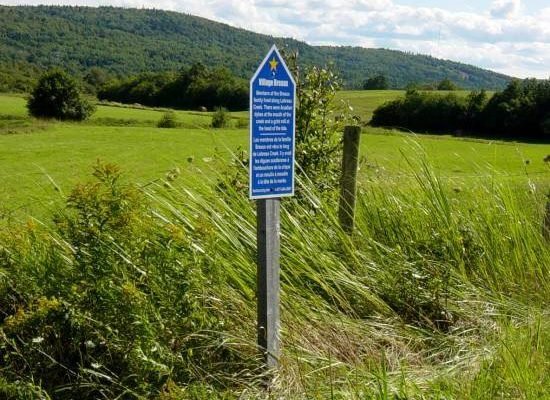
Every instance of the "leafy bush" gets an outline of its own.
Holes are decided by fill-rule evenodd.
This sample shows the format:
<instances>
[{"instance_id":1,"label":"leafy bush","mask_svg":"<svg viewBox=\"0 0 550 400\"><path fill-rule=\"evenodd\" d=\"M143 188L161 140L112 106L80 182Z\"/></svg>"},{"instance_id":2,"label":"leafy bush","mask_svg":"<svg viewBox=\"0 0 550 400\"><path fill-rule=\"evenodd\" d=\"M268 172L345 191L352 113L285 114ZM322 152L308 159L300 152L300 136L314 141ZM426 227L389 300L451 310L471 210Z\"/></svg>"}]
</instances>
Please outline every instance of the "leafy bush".
<instances>
[{"instance_id":1,"label":"leafy bush","mask_svg":"<svg viewBox=\"0 0 550 400\"><path fill-rule=\"evenodd\" d=\"M462 128L465 114L468 107L467 100L454 94L441 95L434 93L428 93L415 90L409 90L406 94L405 98L398 99L385 104L376 109L374 112L371 124L375 126L392 126L405 128L415 130L430 130L444 132L451 131Z\"/></svg>"},{"instance_id":2,"label":"leafy bush","mask_svg":"<svg viewBox=\"0 0 550 400\"><path fill-rule=\"evenodd\" d=\"M12 239L8 254L4 254L6 241L0 242L0 340L1 376L8 381L5 386L0 379L0 393L31 392L30 382L38 382L40 388L57 399L94 399L102 397L113 398L132 392L132 398L151 398L159 394L172 379L180 383L200 381L193 365L230 370L223 363L229 360L240 364L219 336L223 321L200 293L207 286L201 269L205 266L196 259L191 248L192 239L184 235L178 226L154 218L149 214L145 198L132 186L123 183L118 167L108 164L97 164L94 170L96 181L76 186L68 198L66 208L58 212L55 218L55 232L38 232L34 226Z\"/></svg>"},{"instance_id":3,"label":"leafy bush","mask_svg":"<svg viewBox=\"0 0 550 400\"><path fill-rule=\"evenodd\" d=\"M380 74L369 78L365 81L363 85L363 89L368 90L383 90L388 89L389 85L387 79L385 75Z\"/></svg>"},{"instance_id":4,"label":"leafy bush","mask_svg":"<svg viewBox=\"0 0 550 400\"><path fill-rule=\"evenodd\" d=\"M31 115L36 117L55 118L61 120L72 120L81 121L86 119L94 112L94 106L85 99L80 92L76 81L64 72L60 70L52 70L41 76L37 84L33 90L28 101L27 106Z\"/></svg>"},{"instance_id":5,"label":"leafy bush","mask_svg":"<svg viewBox=\"0 0 550 400\"><path fill-rule=\"evenodd\" d=\"M333 192L338 186L340 174L343 128L350 119L348 113L349 108L335 101L336 92L341 88L341 81L331 67L322 68L316 67L308 67L298 72L297 60L291 56L288 61L296 79L297 88L295 152L296 162L298 166L297 177L305 177L309 180L322 192Z\"/></svg>"},{"instance_id":6,"label":"leafy bush","mask_svg":"<svg viewBox=\"0 0 550 400\"><path fill-rule=\"evenodd\" d=\"M95 95L100 88L108 82L110 78L109 73L105 70L101 68L95 67L91 67L86 73L83 78L83 79L87 86L87 91Z\"/></svg>"},{"instance_id":7,"label":"leafy bush","mask_svg":"<svg viewBox=\"0 0 550 400\"><path fill-rule=\"evenodd\" d=\"M214 128L223 128L229 126L230 116L226 109L222 107L216 109L212 116L211 126Z\"/></svg>"},{"instance_id":8,"label":"leafy bush","mask_svg":"<svg viewBox=\"0 0 550 400\"><path fill-rule=\"evenodd\" d=\"M173 128L177 127L177 118L175 113L170 111L168 111L163 114L161 118L157 123L157 127L162 128Z\"/></svg>"},{"instance_id":9,"label":"leafy bush","mask_svg":"<svg viewBox=\"0 0 550 400\"><path fill-rule=\"evenodd\" d=\"M446 91L451 91L458 90L458 86L448 78L446 78L442 80L437 84L437 90Z\"/></svg>"}]
</instances>

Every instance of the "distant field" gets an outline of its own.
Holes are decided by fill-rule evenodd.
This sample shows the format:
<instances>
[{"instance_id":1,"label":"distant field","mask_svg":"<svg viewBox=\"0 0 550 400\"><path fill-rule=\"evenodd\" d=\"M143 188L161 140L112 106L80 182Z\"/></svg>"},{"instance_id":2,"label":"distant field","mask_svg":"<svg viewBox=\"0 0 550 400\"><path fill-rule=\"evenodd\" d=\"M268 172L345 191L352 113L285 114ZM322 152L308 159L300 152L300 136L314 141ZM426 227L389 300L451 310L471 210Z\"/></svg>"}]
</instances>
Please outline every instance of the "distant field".
<instances>
[{"instance_id":1,"label":"distant field","mask_svg":"<svg viewBox=\"0 0 550 400\"><path fill-rule=\"evenodd\" d=\"M196 167L207 170L213 165L212 159L216 154L227 159L232 149L249 146L247 128L218 130L209 128L211 117L209 113L177 111L177 119L183 127L175 129L156 129L156 123L164 111L159 110L100 105L95 115L85 123L36 122L27 117L24 98L0 94L0 177L2 184L0 191L0 210L17 210L33 212L59 200L58 190L66 194L75 183L88 178L91 167L98 159L119 164L129 180L142 184L161 178L172 168L181 168L183 180L189 178ZM417 155L421 148L440 175L463 183L475 178L492 177L511 179L528 177L535 182L548 182L550 168L542 161L550 151L550 145L477 141L449 137L417 136L381 129L365 128L361 148L363 159L360 175L364 180L373 175L397 179L411 173L405 158ZM353 91L339 93L338 98L348 100L365 121L377 105L403 94L398 91ZM235 120L248 118L246 113L234 113Z\"/></svg>"},{"instance_id":2,"label":"distant field","mask_svg":"<svg viewBox=\"0 0 550 400\"><path fill-rule=\"evenodd\" d=\"M360 116L362 121L367 122L372 118L373 111L378 107L386 102L405 95L403 90L371 90L367 91L363 90L355 90L353 91L342 91L338 92L336 97L337 101L343 101L348 103L352 108L352 114Z\"/></svg>"},{"instance_id":3,"label":"distant field","mask_svg":"<svg viewBox=\"0 0 550 400\"><path fill-rule=\"evenodd\" d=\"M91 118L82 124L94 126L102 125L113 126L155 126L163 114L167 111L172 111L165 109L154 109L138 106L133 106L113 104L104 105L100 104ZM0 118L8 116L12 116L27 119L26 100L23 96L9 95L0 95ZM195 128L202 128L209 127L210 123L211 112L173 111L176 114L177 122L184 127ZM247 113L242 112L240 113L232 113L232 118L234 122L239 119L247 118Z\"/></svg>"},{"instance_id":4,"label":"distant field","mask_svg":"<svg viewBox=\"0 0 550 400\"><path fill-rule=\"evenodd\" d=\"M4 94L0 96L0 116L12 116L24 118L27 117L26 100L24 96L17 94Z\"/></svg>"}]
</instances>

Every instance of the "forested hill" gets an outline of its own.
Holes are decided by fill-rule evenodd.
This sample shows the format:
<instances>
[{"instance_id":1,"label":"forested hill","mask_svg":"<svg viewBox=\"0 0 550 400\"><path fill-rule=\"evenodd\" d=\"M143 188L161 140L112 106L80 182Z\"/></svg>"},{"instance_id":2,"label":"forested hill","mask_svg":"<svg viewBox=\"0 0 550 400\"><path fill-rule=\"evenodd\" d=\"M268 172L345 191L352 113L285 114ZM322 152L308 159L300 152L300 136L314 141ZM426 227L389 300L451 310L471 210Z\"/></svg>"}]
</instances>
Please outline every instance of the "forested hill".
<instances>
[{"instance_id":1,"label":"forested hill","mask_svg":"<svg viewBox=\"0 0 550 400\"><path fill-rule=\"evenodd\" d=\"M137 9L42 6L0 6L0 87L23 86L43 69L54 66L62 66L74 73L83 74L91 67L99 67L114 75L123 76L148 71L178 70L199 61L209 66L225 66L239 76L249 77L272 43L299 51L301 63L322 65L332 61L343 78L347 87L359 87L366 78L378 73L386 74L391 87L401 88L410 83L426 84L448 78L465 88L503 88L509 77L469 65L391 50L342 47L311 46L299 41L262 35L190 15L166 11Z\"/></svg>"}]
</instances>

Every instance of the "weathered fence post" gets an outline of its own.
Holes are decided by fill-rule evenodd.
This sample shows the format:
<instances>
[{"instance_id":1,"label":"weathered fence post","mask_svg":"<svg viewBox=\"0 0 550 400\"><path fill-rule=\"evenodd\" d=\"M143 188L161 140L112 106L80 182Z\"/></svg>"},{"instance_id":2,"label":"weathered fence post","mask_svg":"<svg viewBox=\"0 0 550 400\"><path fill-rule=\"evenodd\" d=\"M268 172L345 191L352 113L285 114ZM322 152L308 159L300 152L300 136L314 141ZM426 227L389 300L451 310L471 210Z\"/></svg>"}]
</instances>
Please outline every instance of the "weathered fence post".
<instances>
[{"instance_id":1,"label":"weathered fence post","mask_svg":"<svg viewBox=\"0 0 550 400\"><path fill-rule=\"evenodd\" d=\"M279 327L280 323L279 310L279 289L280 285L279 274L280 234L280 198L271 198L269 199L261 199L257 201L257 243L258 255L257 288L257 327L258 343L263 353L263 359L268 370L272 370L278 366L279 352Z\"/></svg>"},{"instance_id":2,"label":"weathered fence post","mask_svg":"<svg viewBox=\"0 0 550 400\"><path fill-rule=\"evenodd\" d=\"M550 241L550 192L547 196L547 199L545 213L543 223L542 233L546 240Z\"/></svg>"},{"instance_id":3,"label":"weathered fence post","mask_svg":"<svg viewBox=\"0 0 550 400\"><path fill-rule=\"evenodd\" d=\"M342 170L339 212L339 219L342 229L349 234L353 233L354 226L357 178L358 163L359 157L359 149L361 129L359 126L345 126L344 131Z\"/></svg>"}]
</instances>

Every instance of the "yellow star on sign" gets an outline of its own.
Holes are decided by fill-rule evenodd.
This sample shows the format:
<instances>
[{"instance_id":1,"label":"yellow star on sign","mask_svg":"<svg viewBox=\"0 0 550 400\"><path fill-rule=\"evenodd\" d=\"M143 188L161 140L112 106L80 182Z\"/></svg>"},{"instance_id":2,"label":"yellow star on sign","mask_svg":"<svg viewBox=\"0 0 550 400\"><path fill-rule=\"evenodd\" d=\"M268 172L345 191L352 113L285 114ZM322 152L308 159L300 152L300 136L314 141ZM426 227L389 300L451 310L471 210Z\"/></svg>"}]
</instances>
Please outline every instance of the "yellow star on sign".
<instances>
[{"instance_id":1,"label":"yellow star on sign","mask_svg":"<svg viewBox=\"0 0 550 400\"><path fill-rule=\"evenodd\" d=\"M269 60L270 68L271 71L276 71L277 66L279 63L275 58L274 56L273 58L270 62Z\"/></svg>"}]
</instances>

